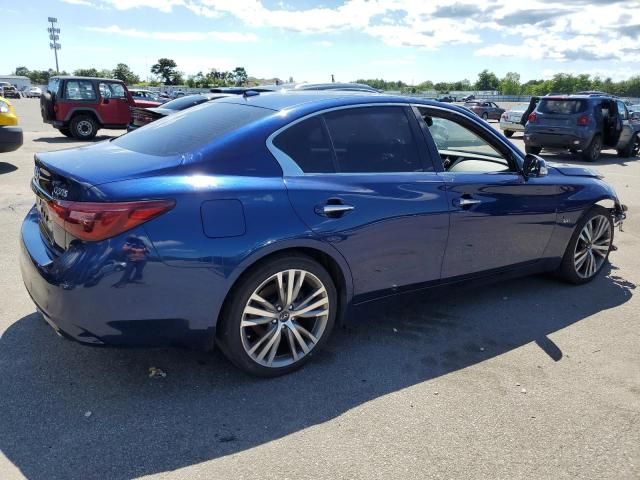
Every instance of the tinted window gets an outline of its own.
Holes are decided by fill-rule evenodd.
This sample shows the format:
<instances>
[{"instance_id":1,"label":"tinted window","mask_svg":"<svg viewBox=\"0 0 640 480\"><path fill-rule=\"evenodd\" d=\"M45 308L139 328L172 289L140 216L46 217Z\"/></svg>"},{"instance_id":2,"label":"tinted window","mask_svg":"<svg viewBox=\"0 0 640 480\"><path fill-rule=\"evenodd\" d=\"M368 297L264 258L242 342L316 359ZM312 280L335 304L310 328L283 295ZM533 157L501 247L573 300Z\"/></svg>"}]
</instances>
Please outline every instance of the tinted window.
<instances>
[{"instance_id":1,"label":"tinted window","mask_svg":"<svg viewBox=\"0 0 640 480\"><path fill-rule=\"evenodd\" d=\"M327 173L334 172L333 153L331 149L330 142L323 127L320 117L316 116L295 124L284 131L274 139L273 144L285 153L296 162L303 172L308 173Z\"/></svg>"},{"instance_id":2,"label":"tinted window","mask_svg":"<svg viewBox=\"0 0 640 480\"><path fill-rule=\"evenodd\" d=\"M272 114L272 110L244 105L225 103L209 103L164 118L151 123L143 129L135 130L114 140L114 144L126 149L146 154L164 156L187 153L203 146L210 142L251 123Z\"/></svg>"},{"instance_id":3,"label":"tinted window","mask_svg":"<svg viewBox=\"0 0 640 480\"><path fill-rule=\"evenodd\" d=\"M73 100L95 100L96 97L92 82L87 80L81 80L79 81L67 81L64 88L65 92L64 94L65 98Z\"/></svg>"},{"instance_id":4,"label":"tinted window","mask_svg":"<svg viewBox=\"0 0 640 480\"><path fill-rule=\"evenodd\" d=\"M423 171L415 140L404 107L365 107L333 111L325 115L327 125L335 151L339 171L353 173L380 172L410 172Z\"/></svg>"},{"instance_id":5,"label":"tinted window","mask_svg":"<svg viewBox=\"0 0 640 480\"><path fill-rule=\"evenodd\" d=\"M189 95L164 103L161 108L164 108L179 111L208 101L208 98L202 95Z\"/></svg>"},{"instance_id":6,"label":"tinted window","mask_svg":"<svg viewBox=\"0 0 640 480\"><path fill-rule=\"evenodd\" d=\"M558 114L573 114L580 113L586 110L587 106L587 102L585 100L577 99L545 99L541 99L538 108L539 113Z\"/></svg>"}]
</instances>

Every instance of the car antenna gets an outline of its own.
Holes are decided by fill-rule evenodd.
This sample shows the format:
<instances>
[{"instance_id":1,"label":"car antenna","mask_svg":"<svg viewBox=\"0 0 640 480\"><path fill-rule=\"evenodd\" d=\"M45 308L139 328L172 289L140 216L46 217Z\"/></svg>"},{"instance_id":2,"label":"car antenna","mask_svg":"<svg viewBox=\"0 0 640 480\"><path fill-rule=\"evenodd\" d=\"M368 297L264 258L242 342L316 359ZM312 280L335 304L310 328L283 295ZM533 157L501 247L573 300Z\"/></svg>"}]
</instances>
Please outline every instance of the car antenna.
<instances>
[{"instance_id":1,"label":"car antenna","mask_svg":"<svg viewBox=\"0 0 640 480\"><path fill-rule=\"evenodd\" d=\"M243 93L243 97L246 98L254 96L260 95L260 92L255 90L252 90L248 89L250 90L245 90Z\"/></svg>"}]
</instances>

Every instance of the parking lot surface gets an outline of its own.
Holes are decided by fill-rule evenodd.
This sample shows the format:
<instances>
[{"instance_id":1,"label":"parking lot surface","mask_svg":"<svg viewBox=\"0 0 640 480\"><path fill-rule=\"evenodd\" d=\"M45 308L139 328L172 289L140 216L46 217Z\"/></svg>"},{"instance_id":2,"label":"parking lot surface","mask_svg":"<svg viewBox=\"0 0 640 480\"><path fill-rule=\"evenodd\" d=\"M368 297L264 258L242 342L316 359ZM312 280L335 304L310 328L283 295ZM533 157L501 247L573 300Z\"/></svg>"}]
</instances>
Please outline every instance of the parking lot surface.
<instances>
[{"instance_id":1,"label":"parking lot surface","mask_svg":"<svg viewBox=\"0 0 640 480\"><path fill-rule=\"evenodd\" d=\"M360 310L351 327L335 331L325 350L300 372L272 380L259 380L242 375L219 354L170 349L141 350L85 347L59 338L37 313L21 282L18 261L20 223L34 200L29 188L34 152L80 146L41 122L37 100L14 100L26 141L21 149L0 157L0 479L58 479L199 478L206 479L379 479L471 478L476 479L640 479L640 301L636 287L640 282L640 159L620 159L610 150L595 164L630 208L623 232L617 232L610 267L592 283L577 288L543 276L410 297ZM583 163L566 154L548 154L547 160ZM151 366L163 370L167 377L148 378ZM512 139L522 149L521 133ZM100 131L104 138L121 132Z\"/></svg>"}]
</instances>

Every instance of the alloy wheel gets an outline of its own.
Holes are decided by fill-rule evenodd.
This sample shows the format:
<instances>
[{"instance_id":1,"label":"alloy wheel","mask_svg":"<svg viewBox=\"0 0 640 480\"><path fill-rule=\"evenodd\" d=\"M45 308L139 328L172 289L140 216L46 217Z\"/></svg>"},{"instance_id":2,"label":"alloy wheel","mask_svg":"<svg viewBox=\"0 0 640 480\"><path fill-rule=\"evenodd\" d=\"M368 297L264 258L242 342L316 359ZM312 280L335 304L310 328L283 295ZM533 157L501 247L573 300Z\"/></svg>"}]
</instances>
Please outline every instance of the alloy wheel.
<instances>
[{"instance_id":1,"label":"alloy wheel","mask_svg":"<svg viewBox=\"0 0 640 480\"><path fill-rule=\"evenodd\" d=\"M330 304L327 290L318 277L308 271L297 269L290 269L273 274L258 286L249 298L243 311L240 326L242 345L247 355L257 364L271 368L278 368L287 366L297 362L310 353L321 338L326 328L330 312Z\"/></svg>"},{"instance_id":2,"label":"alloy wheel","mask_svg":"<svg viewBox=\"0 0 640 480\"><path fill-rule=\"evenodd\" d=\"M592 277L599 271L606 259L609 252L612 239L612 228L611 223L608 218L603 215L596 215L587 221L579 235L574 254L574 264L575 270L578 276L584 279Z\"/></svg>"}]
</instances>

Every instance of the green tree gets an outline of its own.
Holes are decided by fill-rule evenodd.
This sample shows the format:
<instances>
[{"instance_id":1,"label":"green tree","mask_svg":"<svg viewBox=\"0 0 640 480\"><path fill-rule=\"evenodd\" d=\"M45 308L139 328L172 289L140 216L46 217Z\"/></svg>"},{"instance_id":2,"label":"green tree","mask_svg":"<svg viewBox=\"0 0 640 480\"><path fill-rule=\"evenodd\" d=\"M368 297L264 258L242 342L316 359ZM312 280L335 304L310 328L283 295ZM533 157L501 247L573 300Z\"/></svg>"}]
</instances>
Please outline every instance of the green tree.
<instances>
[{"instance_id":1,"label":"green tree","mask_svg":"<svg viewBox=\"0 0 640 480\"><path fill-rule=\"evenodd\" d=\"M160 58L156 64L151 67L151 73L160 77L161 77L165 85L176 85L177 76L179 76L179 72L177 70L177 65L175 61L171 59L165 58Z\"/></svg>"},{"instance_id":2,"label":"green tree","mask_svg":"<svg viewBox=\"0 0 640 480\"><path fill-rule=\"evenodd\" d=\"M521 87L520 84L520 75L515 72L508 72L505 76L500 82L500 90L503 95L519 95Z\"/></svg>"},{"instance_id":3,"label":"green tree","mask_svg":"<svg viewBox=\"0 0 640 480\"><path fill-rule=\"evenodd\" d=\"M78 69L74 70L73 75L77 76L92 77L99 77L99 74L97 69L93 68L80 68L82 69Z\"/></svg>"},{"instance_id":4,"label":"green tree","mask_svg":"<svg viewBox=\"0 0 640 480\"><path fill-rule=\"evenodd\" d=\"M232 76L234 84L237 86L242 86L246 84L248 79L248 75L244 67L236 67L232 72Z\"/></svg>"},{"instance_id":5,"label":"green tree","mask_svg":"<svg viewBox=\"0 0 640 480\"><path fill-rule=\"evenodd\" d=\"M131 71L127 64L122 63L118 63L115 69L113 69L112 74L113 78L121 80L126 83L130 85L139 83L140 81L139 77Z\"/></svg>"},{"instance_id":6,"label":"green tree","mask_svg":"<svg viewBox=\"0 0 640 480\"><path fill-rule=\"evenodd\" d=\"M489 71L486 69L479 73L477 82L475 86L477 90L481 90L485 91L492 90L498 90L500 85L500 81L494 73Z\"/></svg>"},{"instance_id":7,"label":"green tree","mask_svg":"<svg viewBox=\"0 0 640 480\"><path fill-rule=\"evenodd\" d=\"M14 74L20 76L29 76L30 71L29 70L28 68L24 66L21 66L16 68Z\"/></svg>"}]
</instances>

